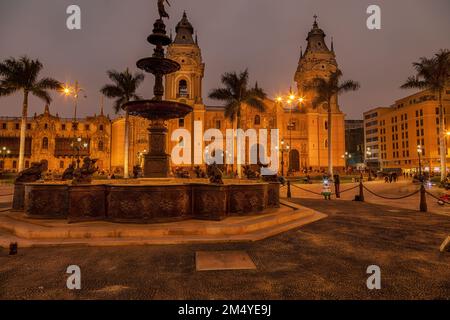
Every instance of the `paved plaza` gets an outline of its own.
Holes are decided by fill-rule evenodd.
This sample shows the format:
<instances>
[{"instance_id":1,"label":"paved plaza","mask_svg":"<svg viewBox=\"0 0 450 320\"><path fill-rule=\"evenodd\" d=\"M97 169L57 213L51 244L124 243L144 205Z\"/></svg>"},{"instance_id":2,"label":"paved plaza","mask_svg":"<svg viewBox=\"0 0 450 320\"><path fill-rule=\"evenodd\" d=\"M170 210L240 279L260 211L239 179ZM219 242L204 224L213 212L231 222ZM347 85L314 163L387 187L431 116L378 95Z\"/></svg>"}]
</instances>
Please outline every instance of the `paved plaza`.
<instances>
[{"instance_id":1,"label":"paved plaza","mask_svg":"<svg viewBox=\"0 0 450 320\"><path fill-rule=\"evenodd\" d=\"M18 256L8 256L7 250L0 249L0 299L199 299L450 299L450 253L439 253L439 246L450 233L450 217L401 208L407 204L379 204L354 202L345 199L326 201L313 197L294 198L294 202L321 212L326 212L329 217L303 227L261 241L225 244L118 247L67 247L19 248ZM246 252L256 266L255 270L196 271L196 256L198 252L218 252L237 251ZM66 267L74 264L80 266L82 275L82 288L79 292L66 289ZM366 268L371 265L377 265L381 268L382 290L369 291L366 286ZM410 188L406 184L389 187L399 189L399 193L406 191L400 188ZM381 184L378 188L387 188ZM376 188L376 181L371 188Z\"/></svg>"}]
</instances>

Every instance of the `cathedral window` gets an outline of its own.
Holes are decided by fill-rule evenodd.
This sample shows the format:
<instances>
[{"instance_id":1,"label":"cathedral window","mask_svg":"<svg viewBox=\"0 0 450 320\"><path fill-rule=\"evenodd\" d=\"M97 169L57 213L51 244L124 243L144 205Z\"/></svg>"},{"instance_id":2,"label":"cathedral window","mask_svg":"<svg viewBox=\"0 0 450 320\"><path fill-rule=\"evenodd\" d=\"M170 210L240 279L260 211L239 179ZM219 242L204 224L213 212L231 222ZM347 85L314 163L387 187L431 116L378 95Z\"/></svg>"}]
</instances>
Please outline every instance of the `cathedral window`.
<instances>
[{"instance_id":1,"label":"cathedral window","mask_svg":"<svg viewBox=\"0 0 450 320\"><path fill-rule=\"evenodd\" d=\"M44 137L42 141L42 149L48 149L49 142L47 137Z\"/></svg>"},{"instance_id":2,"label":"cathedral window","mask_svg":"<svg viewBox=\"0 0 450 320\"><path fill-rule=\"evenodd\" d=\"M98 151L104 151L104 145L103 141L99 141L98 144Z\"/></svg>"},{"instance_id":3,"label":"cathedral window","mask_svg":"<svg viewBox=\"0 0 450 320\"><path fill-rule=\"evenodd\" d=\"M44 125L44 129L48 129L48 124L46 122Z\"/></svg>"},{"instance_id":4,"label":"cathedral window","mask_svg":"<svg viewBox=\"0 0 450 320\"><path fill-rule=\"evenodd\" d=\"M65 131L66 130L66 126L67 125L63 124L62 123L61 130Z\"/></svg>"},{"instance_id":5,"label":"cathedral window","mask_svg":"<svg viewBox=\"0 0 450 320\"><path fill-rule=\"evenodd\" d=\"M187 81L183 79L179 81L178 92L178 97L183 97L187 98L189 97L188 90L188 86Z\"/></svg>"},{"instance_id":6,"label":"cathedral window","mask_svg":"<svg viewBox=\"0 0 450 320\"><path fill-rule=\"evenodd\" d=\"M221 120L217 120L216 119L215 124L216 129L219 129L220 131L221 127Z\"/></svg>"},{"instance_id":7,"label":"cathedral window","mask_svg":"<svg viewBox=\"0 0 450 320\"><path fill-rule=\"evenodd\" d=\"M100 125L99 128L100 131L103 131L104 130L104 126L102 125Z\"/></svg>"},{"instance_id":8,"label":"cathedral window","mask_svg":"<svg viewBox=\"0 0 450 320\"><path fill-rule=\"evenodd\" d=\"M180 118L178 121L178 124L179 128L183 128L185 125L185 120L184 118Z\"/></svg>"},{"instance_id":9,"label":"cathedral window","mask_svg":"<svg viewBox=\"0 0 450 320\"><path fill-rule=\"evenodd\" d=\"M325 120L324 125L325 130L328 130L328 121L326 121Z\"/></svg>"},{"instance_id":10,"label":"cathedral window","mask_svg":"<svg viewBox=\"0 0 450 320\"><path fill-rule=\"evenodd\" d=\"M261 119L259 115L256 115L254 120L254 124L256 125L260 125L261 123Z\"/></svg>"}]
</instances>

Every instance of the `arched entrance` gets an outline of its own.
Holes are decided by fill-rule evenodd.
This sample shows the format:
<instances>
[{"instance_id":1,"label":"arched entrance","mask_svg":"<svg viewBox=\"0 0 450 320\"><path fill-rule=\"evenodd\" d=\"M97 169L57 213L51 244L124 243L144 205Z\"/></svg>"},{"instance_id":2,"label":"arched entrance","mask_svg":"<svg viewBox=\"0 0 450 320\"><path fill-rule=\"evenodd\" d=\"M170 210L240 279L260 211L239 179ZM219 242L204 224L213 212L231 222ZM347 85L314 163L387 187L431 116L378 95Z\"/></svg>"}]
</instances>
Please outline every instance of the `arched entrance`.
<instances>
[{"instance_id":1,"label":"arched entrance","mask_svg":"<svg viewBox=\"0 0 450 320\"><path fill-rule=\"evenodd\" d=\"M297 172L300 171L300 158L299 151L294 149L290 151L289 156L289 171Z\"/></svg>"}]
</instances>

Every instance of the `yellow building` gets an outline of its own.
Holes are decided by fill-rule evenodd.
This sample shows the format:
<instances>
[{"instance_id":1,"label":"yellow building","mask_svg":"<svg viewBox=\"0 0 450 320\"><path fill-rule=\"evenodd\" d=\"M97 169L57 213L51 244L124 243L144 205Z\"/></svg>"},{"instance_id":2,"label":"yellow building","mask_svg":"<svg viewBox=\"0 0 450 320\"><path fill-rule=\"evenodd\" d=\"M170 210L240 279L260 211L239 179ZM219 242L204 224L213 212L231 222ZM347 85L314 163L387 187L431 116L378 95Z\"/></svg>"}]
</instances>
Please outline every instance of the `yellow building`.
<instances>
[{"instance_id":1,"label":"yellow building","mask_svg":"<svg viewBox=\"0 0 450 320\"><path fill-rule=\"evenodd\" d=\"M375 135L377 143L379 147L379 159L381 168L401 168L407 171L416 171L419 167L418 145L422 150L421 158L423 168L427 171L440 172L440 163L439 138L440 134L447 134L439 132L439 103L436 96L429 91L423 91L398 100L390 108L382 108L381 114L378 108L377 125L377 130ZM450 88L446 90L443 101L443 105L445 112L445 126L450 120ZM371 129L366 121L366 132ZM365 113L364 115L373 114L373 110ZM449 160L447 151L447 167Z\"/></svg>"},{"instance_id":2,"label":"yellow building","mask_svg":"<svg viewBox=\"0 0 450 320\"><path fill-rule=\"evenodd\" d=\"M281 138L290 148L290 153L284 153L286 169L290 168L295 173L306 169L317 170L326 170L328 166L327 111L325 107L319 106L316 110L311 103L314 98L314 93L305 94L305 102L301 105L289 106L280 104L272 100L266 100L267 110L262 113L250 108L244 107L242 117L243 129L254 128L279 129ZM236 128L224 114L224 108L219 106L206 106L203 102L202 80L204 75L205 66L193 27L185 13L176 28L176 35L174 41L167 49L167 57L176 61L181 64L181 70L165 77L165 99L190 104L193 108L193 113L182 119L174 120L169 122L168 147L169 152L178 143L169 141L174 129L183 128L193 132L194 121L201 121L205 130L212 128L221 130L225 137L226 129ZM332 44L331 51L325 43L325 35L315 21L313 27L307 38L307 50L301 55L295 75L299 94L303 95L303 83L318 77L326 77L338 68ZM129 155L130 159L129 171L136 164L141 163L142 155L148 148L148 138L147 133L148 121L131 116L130 145ZM345 132L344 115L340 110L336 96L332 104L333 120L332 128L334 140L332 144L333 163L335 167L342 168L346 165L342 156L345 152ZM112 165L114 170L121 170L123 165L123 148L124 118L113 121Z\"/></svg>"},{"instance_id":3,"label":"yellow building","mask_svg":"<svg viewBox=\"0 0 450 320\"><path fill-rule=\"evenodd\" d=\"M326 171L328 166L327 111L322 105L314 109L311 102L314 98L314 93L303 93L303 83L317 77L326 77L337 68L337 64L333 46L329 49L325 42L325 35L315 20L312 30L308 33L306 50L301 55L295 75L299 96L304 94L305 100L301 105L286 106L272 100L266 100L267 110L262 113L250 108L243 107L242 118L242 129L279 129L281 138L289 148L290 152L284 152L285 173L290 169L294 174L306 170ZM75 131L72 127L72 119L63 119L56 115L51 115L48 106L44 113L30 118L28 122L26 155L26 167L32 162L47 159L51 171L61 172L72 162L77 153L72 146L75 138L81 138L86 145L80 152L79 156L88 155L97 159L101 171L123 173L124 153L124 117L119 117L111 121L102 114L78 120L78 125ZM171 120L168 125L167 145L169 154L177 142L170 142L171 134L175 129L184 128L193 133L194 121L201 121L203 131L213 128L221 130L224 136L227 129L237 128L235 124L225 117L224 108L220 106L206 106L203 102L203 91L202 84L205 68L200 48L193 28L185 13L176 27L176 35L167 51L167 57L176 61L181 65L181 70L165 77L165 99L185 103L193 107L193 112L183 119ZM132 172L133 166L143 163L143 157L149 148L148 135L149 121L136 117L130 117L129 143L129 172ZM3 146L10 151L1 164L4 169L15 171L18 165L19 131L20 118L2 118L0 126L0 151ZM332 145L333 163L336 168L343 168L346 162L342 157L345 152L345 132L344 115L340 110L336 96L332 104L333 120L333 140Z\"/></svg>"},{"instance_id":4,"label":"yellow building","mask_svg":"<svg viewBox=\"0 0 450 320\"><path fill-rule=\"evenodd\" d=\"M52 115L47 105L43 113L27 119L25 154L25 168L29 167L32 162L38 162L45 158L48 162L50 171L62 173L77 157L90 156L98 160L97 164L101 172L110 169L111 121L104 115L102 110L98 116L87 117L83 119L77 119L75 128L73 119L62 118L57 115ZM20 118L10 117L0 117L0 150L2 157L0 161L0 169L13 172L17 171L19 154Z\"/></svg>"}]
</instances>

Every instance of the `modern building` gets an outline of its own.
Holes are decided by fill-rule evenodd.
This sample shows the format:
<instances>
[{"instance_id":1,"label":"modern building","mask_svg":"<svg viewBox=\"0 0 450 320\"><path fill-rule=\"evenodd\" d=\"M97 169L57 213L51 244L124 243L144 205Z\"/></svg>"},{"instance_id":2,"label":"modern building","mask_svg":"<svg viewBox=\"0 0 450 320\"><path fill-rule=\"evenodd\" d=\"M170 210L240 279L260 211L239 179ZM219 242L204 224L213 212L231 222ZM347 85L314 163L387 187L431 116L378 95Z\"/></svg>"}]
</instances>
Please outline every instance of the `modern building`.
<instances>
[{"instance_id":1,"label":"modern building","mask_svg":"<svg viewBox=\"0 0 450 320\"><path fill-rule=\"evenodd\" d=\"M306 51L301 53L297 68L294 73L299 95L305 97L302 105L285 105L272 100L266 100L267 109L263 112L245 106L241 118L243 129L278 129L285 146L289 146L288 152L283 152L286 173L289 168L294 174L306 170L326 171L328 166L328 123L326 106L312 107L315 92L304 92L303 87L304 83L317 77L327 78L338 66L333 46L329 49L325 41L325 34L314 20L313 28L308 32ZM73 138L80 136L89 144L83 153L99 159L100 169L123 172L124 154L124 131L125 121L122 116L112 121L102 115L79 120L78 128L74 131L71 126L71 119L61 119L57 116L52 116L47 108L43 115L36 116L30 120L31 126L27 134L28 140L27 162L49 159L50 169L60 171L72 161L74 152L69 150ZM171 135L176 129L184 128L193 133L194 121L200 121L203 132L208 129L218 129L225 135L227 129L236 128L236 123L232 123L225 115L225 109L220 106L206 106L203 101L204 92L202 84L205 68L200 46L192 25L185 14L175 28L176 34L172 44L167 49L167 57L176 61L181 65L181 70L165 77L165 99L185 103L193 107L193 112L183 119L170 120L168 124L168 152L181 141L171 141ZM148 135L148 120L136 117L130 117L129 144L129 172L136 164L142 164L143 157L149 148ZM345 131L344 116L335 97L332 102L332 147L333 163L336 168L344 168L345 160L341 157L345 152ZM12 151L3 167L11 169L17 167L18 157L19 130L13 127L20 119L5 119L4 121L9 129L1 134L2 139L10 139L7 145ZM224 154L225 159L233 155ZM0 140L0 149L2 144L4 140Z\"/></svg>"},{"instance_id":2,"label":"modern building","mask_svg":"<svg viewBox=\"0 0 450 320\"><path fill-rule=\"evenodd\" d=\"M374 170L380 169L382 165L381 163L380 152L379 129L379 117L384 114L390 111L390 109L386 107L378 107L369 111L368 111L363 114L364 120L364 149L363 153L364 159L366 166Z\"/></svg>"},{"instance_id":3,"label":"modern building","mask_svg":"<svg viewBox=\"0 0 450 320\"><path fill-rule=\"evenodd\" d=\"M440 160L439 139L441 134L447 136L447 132L440 132L439 125L439 103L437 97L429 91L425 90L398 100L389 108L378 108L365 113L366 147L373 148L372 156L376 156L382 168L400 168L406 171L417 171L419 167L418 147L420 147L423 170L436 172L440 172ZM443 107L445 115L445 127L450 120L450 86L446 91L443 98ZM377 120L377 125L369 124ZM447 150L447 164L449 159Z\"/></svg>"},{"instance_id":4,"label":"modern building","mask_svg":"<svg viewBox=\"0 0 450 320\"><path fill-rule=\"evenodd\" d=\"M343 157L347 162L347 167L356 167L364 162L364 152L365 148L364 141L364 120L345 120L345 139L346 151Z\"/></svg>"}]
</instances>

